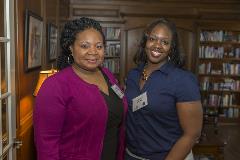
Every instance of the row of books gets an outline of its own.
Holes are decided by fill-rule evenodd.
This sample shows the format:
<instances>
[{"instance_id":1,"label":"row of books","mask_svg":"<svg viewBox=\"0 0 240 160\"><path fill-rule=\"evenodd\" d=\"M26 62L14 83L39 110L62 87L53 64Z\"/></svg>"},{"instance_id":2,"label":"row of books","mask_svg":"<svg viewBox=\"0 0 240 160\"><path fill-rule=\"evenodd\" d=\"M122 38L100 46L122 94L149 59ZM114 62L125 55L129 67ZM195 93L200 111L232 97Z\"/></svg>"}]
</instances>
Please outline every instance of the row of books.
<instances>
[{"instance_id":1,"label":"row of books","mask_svg":"<svg viewBox=\"0 0 240 160\"><path fill-rule=\"evenodd\" d=\"M210 82L208 78L209 77L204 77L204 79L205 80L201 81L200 86L201 90L206 91L240 91L240 80L235 80L231 79L233 80L226 82Z\"/></svg>"},{"instance_id":2,"label":"row of books","mask_svg":"<svg viewBox=\"0 0 240 160\"><path fill-rule=\"evenodd\" d=\"M229 108L227 109L223 109L223 117L228 118L239 118L239 108Z\"/></svg>"},{"instance_id":3,"label":"row of books","mask_svg":"<svg viewBox=\"0 0 240 160\"><path fill-rule=\"evenodd\" d=\"M231 50L227 51L224 50L224 47L220 47L206 46L200 46L199 49L199 58L221 58L225 57L234 58L240 58L240 48L232 48Z\"/></svg>"},{"instance_id":4,"label":"row of books","mask_svg":"<svg viewBox=\"0 0 240 160\"><path fill-rule=\"evenodd\" d=\"M199 68L199 74L206 74L221 75L221 74L226 75L239 75L240 73L240 64L224 63L222 64L222 68L214 69L213 70L213 66L211 62L207 62L209 63L204 63L200 64L198 70Z\"/></svg>"},{"instance_id":5,"label":"row of books","mask_svg":"<svg viewBox=\"0 0 240 160\"><path fill-rule=\"evenodd\" d=\"M120 43L116 42L118 43L108 43L106 47L106 51L105 56L120 56L120 50L121 52L120 47Z\"/></svg>"},{"instance_id":6,"label":"row of books","mask_svg":"<svg viewBox=\"0 0 240 160\"><path fill-rule=\"evenodd\" d=\"M222 95L214 94L209 94L208 97L204 98L203 101L203 105L211 106L216 107L221 106L219 107L223 107L234 106L232 105L236 104L236 95L234 94L226 94Z\"/></svg>"},{"instance_id":7,"label":"row of books","mask_svg":"<svg viewBox=\"0 0 240 160\"><path fill-rule=\"evenodd\" d=\"M218 42L224 42L228 41L235 42L240 42L240 33L235 33L230 31L226 31L220 30L218 31L202 31L200 34L200 41L203 42L207 41Z\"/></svg>"},{"instance_id":8,"label":"row of books","mask_svg":"<svg viewBox=\"0 0 240 160\"><path fill-rule=\"evenodd\" d=\"M234 64L228 63L224 63L222 64L223 70L223 74L228 75L240 75L240 64Z\"/></svg>"},{"instance_id":9,"label":"row of books","mask_svg":"<svg viewBox=\"0 0 240 160\"><path fill-rule=\"evenodd\" d=\"M239 108L235 108L229 107L231 108L222 108L220 109L220 113L218 113L219 111L215 109L214 110L211 108L205 108L205 109L204 113L208 115L218 115L225 118L239 118Z\"/></svg>"},{"instance_id":10,"label":"row of books","mask_svg":"<svg viewBox=\"0 0 240 160\"><path fill-rule=\"evenodd\" d=\"M108 27L103 27L103 32L105 36L106 39L109 40L119 40L120 38L120 28Z\"/></svg>"},{"instance_id":11,"label":"row of books","mask_svg":"<svg viewBox=\"0 0 240 160\"><path fill-rule=\"evenodd\" d=\"M103 66L107 68L113 73L118 74L120 71L120 59L105 59L103 65Z\"/></svg>"}]
</instances>

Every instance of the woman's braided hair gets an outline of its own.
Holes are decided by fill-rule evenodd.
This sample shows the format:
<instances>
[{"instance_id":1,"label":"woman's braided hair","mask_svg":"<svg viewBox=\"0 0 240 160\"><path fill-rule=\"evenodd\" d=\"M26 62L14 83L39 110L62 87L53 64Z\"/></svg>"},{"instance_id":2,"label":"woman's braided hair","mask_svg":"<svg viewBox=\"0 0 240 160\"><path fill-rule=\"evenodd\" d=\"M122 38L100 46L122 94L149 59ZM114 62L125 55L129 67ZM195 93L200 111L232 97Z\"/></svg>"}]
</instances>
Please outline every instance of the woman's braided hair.
<instances>
[{"instance_id":1,"label":"woman's braided hair","mask_svg":"<svg viewBox=\"0 0 240 160\"><path fill-rule=\"evenodd\" d=\"M84 30L92 28L100 32L103 38L103 42L105 46L105 37L101 27L100 23L95 20L90 18L83 17L81 18L70 21L66 23L61 34L60 42L61 50L62 48L61 53L58 58L57 61L57 66L58 70L64 69L65 68L70 65L74 62L70 48L70 47L74 42L76 39L77 32L78 33L84 31Z\"/></svg>"}]
</instances>

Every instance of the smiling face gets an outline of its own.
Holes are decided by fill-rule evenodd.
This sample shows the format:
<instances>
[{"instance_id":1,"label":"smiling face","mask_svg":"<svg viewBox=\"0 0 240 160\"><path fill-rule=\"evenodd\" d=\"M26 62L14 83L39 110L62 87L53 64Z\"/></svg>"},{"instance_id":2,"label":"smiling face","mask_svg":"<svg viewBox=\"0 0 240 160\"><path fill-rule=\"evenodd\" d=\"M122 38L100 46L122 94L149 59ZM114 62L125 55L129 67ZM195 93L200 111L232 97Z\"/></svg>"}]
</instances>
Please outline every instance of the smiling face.
<instances>
[{"instance_id":1,"label":"smiling face","mask_svg":"<svg viewBox=\"0 0 240 160\"><path fill-rule=\"evenodd\" d=\"M90 28L78 33L77 32L76 38L74 42L70 47L71 52L74 59L74 63L76 63L78 67L82 68L82 69L90 71L94 71L103 63L104 57L104 47L103 38L100 32L92 28Z\"/></svg>"},{"instance_id":2,"label":"smiling face","mask_svg":"<svg viewBox=\"0 0 240 160\"><path fill-rule=\"evenodd\" d=\"M172 38L172 34L170 30L164 25L156 25L148 35L147 41L146 44L145 51L147 55L148 59L148 64L157 64L161 65L167 62L170 51Z\"/></svg>"}]
</instances>

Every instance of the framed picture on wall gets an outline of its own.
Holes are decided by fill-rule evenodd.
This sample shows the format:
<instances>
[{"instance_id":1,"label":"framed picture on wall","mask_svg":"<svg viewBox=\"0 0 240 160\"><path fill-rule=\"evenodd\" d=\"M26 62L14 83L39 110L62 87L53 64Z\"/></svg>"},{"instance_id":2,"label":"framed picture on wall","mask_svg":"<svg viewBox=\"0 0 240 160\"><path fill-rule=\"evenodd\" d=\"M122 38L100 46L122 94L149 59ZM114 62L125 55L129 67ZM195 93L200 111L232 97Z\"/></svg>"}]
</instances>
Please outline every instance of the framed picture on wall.
<instances>
[{"instance_id":1,"label":"framed picture on wall","mask_svg":"<svg viewBox=\"0 0 240 160\"><path fill-rule=\"evenodd\" d=\"M48 36L47 51L47 55L48 61L52 61L56 60L57 56L57 52L58 38L58 31L57 26L51 23L49 23L48 26L47 30Z\"/></svg>"},{"instance_id":2,"label":"framed picture on wall","mask_svg":"<svg viewBox=\"0 0 240 160\"><path fill-rule=\"evenodd\" d=\"M25 63L25 71L29 71L33 69L35 69L41 67L42 48L42 43L43 25L43 20L41 17L34 13L28 10L26 10L25 23L25 55L24 59Z\"/></svg>"}]
</instances>

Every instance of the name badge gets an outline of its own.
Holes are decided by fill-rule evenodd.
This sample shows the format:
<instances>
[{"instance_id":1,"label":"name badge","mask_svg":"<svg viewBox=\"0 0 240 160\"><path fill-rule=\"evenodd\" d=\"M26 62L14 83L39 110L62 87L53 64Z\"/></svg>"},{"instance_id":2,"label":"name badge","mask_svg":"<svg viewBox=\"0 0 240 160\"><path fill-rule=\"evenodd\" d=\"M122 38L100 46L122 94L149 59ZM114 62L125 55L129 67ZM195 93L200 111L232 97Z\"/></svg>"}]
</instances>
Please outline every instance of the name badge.
<instances>
[{"instance_id":1,"label":"name badge","mask_svg":"<svg viewBox=\"0 0 240 160\"><path fill-rule=\"evenodd\" d=\"M123 91L115 84L111 86L111 87L116 94L117 94L120 99L122 99L124 95Z\"/></svg>"},{"instance_id":2,"label":"name badge","mask_svg":"<svg viewBox=\"0 0 240 160\"><path fill-rule=\"evenodd\" d=\"M133 105L132 111L134 112L148 105L147 96L146 92L142 93L144 94L139 95L139 96L132 99Z\"/></svg>"}]
</instances>

